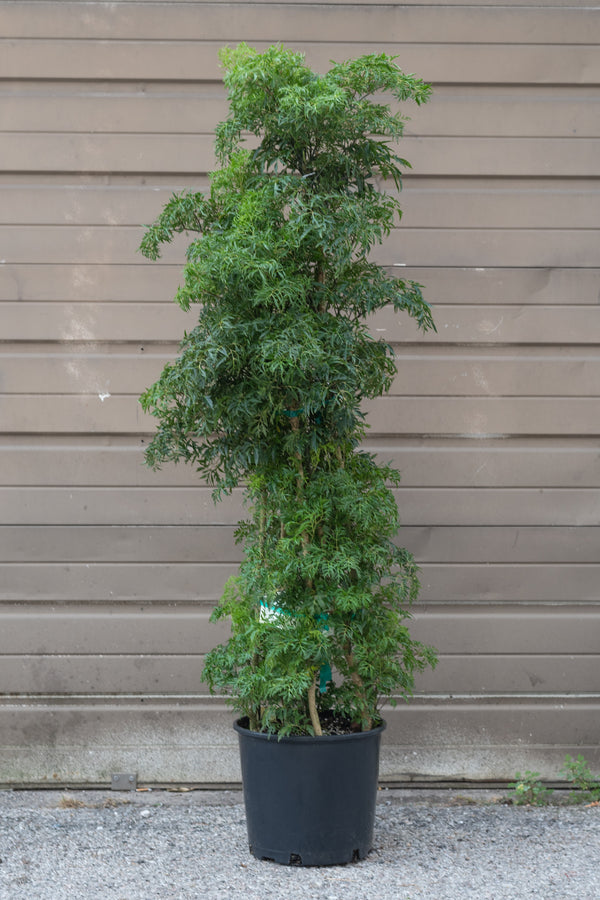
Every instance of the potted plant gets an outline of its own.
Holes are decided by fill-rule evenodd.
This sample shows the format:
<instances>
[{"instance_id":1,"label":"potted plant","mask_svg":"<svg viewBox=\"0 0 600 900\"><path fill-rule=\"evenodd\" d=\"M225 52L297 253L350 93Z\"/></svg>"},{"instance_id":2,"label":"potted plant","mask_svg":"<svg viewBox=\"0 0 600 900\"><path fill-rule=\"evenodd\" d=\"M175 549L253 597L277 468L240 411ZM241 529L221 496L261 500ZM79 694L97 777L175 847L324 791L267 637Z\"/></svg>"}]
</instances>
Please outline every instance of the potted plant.
<instances>
[{"instance_id":1,"label":"potted plant","mask_svg":"<svg viewBox=\"0 0 600 900\"><path fill-rule=\"evenodd\" d=\"M210 690L224 693L237 713L250 844L254 855L286 863L333 864L364 857L371 847L383 701L410 696L415 672L435 663L434 650L412 639L406 624L418 590L418 569L411 554L394 543L400 520L391 487L399 483L399 473L359 447L367 427L362 403L387 392L396 372L393 349L370 334L365 319L385 306L412 316L424 331L435 326L418 284L397 279L368 259L368 251L388 235L400 208L392 189L401 187L401 169L407 165L391 145L402 134L403 118L372 96L384 91L391 100L425 102L431 87L400 70L391 56L369 55L334 65L322 77L306 67L303 56L276 45L260 53L244 44L221 52L230 111L215 133L219 169L211 175L210 192L173 195L143 239L141 251L153 260L177 232L197 233L188 248L183 282L175 298L184 311L199 303L198 325L183 339L179 355L140 399L144 408L159 420L145 456L150 467L179 459L192 464L213 489L215 501L242 485L249 513L236 532L245 550L239 574L230 580L212 618L231 620L231 638L207 654L204 672Z\"/></svg>"}]
</instances>

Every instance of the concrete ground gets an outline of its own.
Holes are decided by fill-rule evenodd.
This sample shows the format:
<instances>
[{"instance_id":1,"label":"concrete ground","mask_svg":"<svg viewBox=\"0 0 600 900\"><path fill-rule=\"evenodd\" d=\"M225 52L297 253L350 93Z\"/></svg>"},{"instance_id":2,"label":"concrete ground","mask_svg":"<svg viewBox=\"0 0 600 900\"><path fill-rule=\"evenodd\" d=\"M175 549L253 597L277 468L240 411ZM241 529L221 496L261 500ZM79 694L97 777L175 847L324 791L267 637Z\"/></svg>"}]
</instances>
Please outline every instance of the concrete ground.
<instances>
[{"instance_id":1,"label":"concrete ground","mask_svg":"<svg viewBox=\"0 0 600 900\"><path fill-rule=\"evenodd\" d=\"M515 900L532 897L553 900L600 900L600 807L557 805L530 808L507 805L501 792L484 791L383 790L379 791L373 851L366 860L351 865L326 868L295 868L255 860L248 851L242 793L235 791L0 791L0 900L97 900L163 900L167 898L214 900L280 898L284 900L447 900Z\"/></svg>"}]
</instances>

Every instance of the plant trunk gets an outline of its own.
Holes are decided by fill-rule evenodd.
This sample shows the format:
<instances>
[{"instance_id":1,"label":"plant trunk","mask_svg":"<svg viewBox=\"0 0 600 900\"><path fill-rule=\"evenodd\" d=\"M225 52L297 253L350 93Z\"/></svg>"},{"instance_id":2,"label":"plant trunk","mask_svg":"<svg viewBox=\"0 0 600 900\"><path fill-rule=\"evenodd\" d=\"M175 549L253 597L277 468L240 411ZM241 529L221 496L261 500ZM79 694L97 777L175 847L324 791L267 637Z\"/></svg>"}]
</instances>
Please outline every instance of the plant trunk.
<instances>
[{"instance_id":1,"label":"plant trunk","mask_svg":"<svg viewBox=\"0 0 600 900\"><path fill-rule=\"evenodd\" d=\"M316 674L308 691L308 705L311 722L315 736L322 736L323 733L316 705ZM298 463L297 498L300 503L301 499L304 477L304 471L301 454L297 452ZM304 533L302 537L302 552L305 557L307 553L310 540L308 533ZM306 588L309 592L314 590L312 579L306 578ZM299 430L299 423L297 417L292 419L292 428L295 432Z\"/></svg>"},{"instance_id":2,"label":"plant trunk","mask_svg":"<svg viewBox=\"0 0 600 900\"><path fill-rule=\"evenodd\" d=\"M309 712L315 736L322 736L322 729L316 706L316 674L308 691L308 702Z\"/></svg>"}]
</instances>

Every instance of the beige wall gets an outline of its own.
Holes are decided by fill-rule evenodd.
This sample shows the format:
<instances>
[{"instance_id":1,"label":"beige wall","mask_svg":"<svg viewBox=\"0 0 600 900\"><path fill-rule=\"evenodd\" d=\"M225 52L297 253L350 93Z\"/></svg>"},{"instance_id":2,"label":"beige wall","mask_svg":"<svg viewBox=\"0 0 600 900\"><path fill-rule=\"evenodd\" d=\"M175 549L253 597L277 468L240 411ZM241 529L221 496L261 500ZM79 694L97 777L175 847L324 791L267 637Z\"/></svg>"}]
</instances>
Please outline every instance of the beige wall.
<instances>
[{"instance_id":1,"label":"beige wall","mask_svg":"<svg viewBox=\"0 0 600 900\"><path fill-rule=\"evenodd\" d=\"M422 339L408 322L383 314L372 326L397 347L399 374L390 397L372 406L370 447L395 459L404 476L399 496L404 538L423 566L423 591L414 629L441 650L439 669L421 679L415 700L389 713L382 772L387 779L503 779L529 768L555 777L568 751L600 764L600 470L599 141L600 13L577 2L446 4L342 3L0 2L0 692L0 783L108 783L112 771L136 771L144 781L229 782L240 777L228 711L205 694L200 679L202 654L218 635L207 623L209 607L239 559L232 528L240 509L239 498L214 510L207 491L182 467L154 474L141 467L141 452L152 424L142 414L136 397L157 375L189 321L171 302L184 254L180 243L156 266L135 253L143 230L173 189L203 186L213 162L211 130L226 110L216 50L241 38L259 47L281 40L306 52L308 63L324 71L329 60L381 49L398 55L401 66L435 82L434 101L412 114L402 152L414 165L404 191L405 217L377 259L422 283L435 309L439 335Z\"/></svg>"}]
</instances>

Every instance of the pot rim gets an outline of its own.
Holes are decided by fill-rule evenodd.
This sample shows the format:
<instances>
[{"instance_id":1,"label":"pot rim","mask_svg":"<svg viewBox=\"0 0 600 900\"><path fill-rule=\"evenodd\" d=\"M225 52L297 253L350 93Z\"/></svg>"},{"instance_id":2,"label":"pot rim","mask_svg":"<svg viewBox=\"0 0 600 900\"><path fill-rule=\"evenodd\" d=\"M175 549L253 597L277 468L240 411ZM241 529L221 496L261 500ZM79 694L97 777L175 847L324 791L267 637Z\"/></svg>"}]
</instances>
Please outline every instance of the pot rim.
<instances>
[{"instance_id":1,"label":"pot rim","mask_svg":"<svg viewBox=\"0 0 600 900\"><path fill-rule=\"evenodd\" d=\"M370 737L381 734L387 727L386 721L382 720L378 726L367 731L336 735L324 735L320 736L304 735L292 735L280 736L276 733L265 733L252 731L243 723L248 721L247 716L234 720L233 727L239 736L243 735L247 738L279 743L322 744L341 742L346 742L350 740L364 740Z\"/></svg>"}]
</instances>

